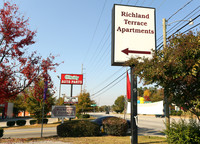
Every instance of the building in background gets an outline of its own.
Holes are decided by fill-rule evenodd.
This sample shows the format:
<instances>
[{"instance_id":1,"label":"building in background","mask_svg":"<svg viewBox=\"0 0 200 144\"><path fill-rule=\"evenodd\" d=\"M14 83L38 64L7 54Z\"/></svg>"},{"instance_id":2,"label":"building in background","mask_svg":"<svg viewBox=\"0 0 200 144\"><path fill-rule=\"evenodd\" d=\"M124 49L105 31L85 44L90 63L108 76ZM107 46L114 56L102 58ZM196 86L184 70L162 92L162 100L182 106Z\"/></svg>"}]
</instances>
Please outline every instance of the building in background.
<instances>
[{"instance_id":1,"label":"building in background","mask_svg":"<svg viewBox=\"0 0 200 144\"><path fill-rule=\"evenodd\" d=\"M13 108L14 104L13 103L5 102L3 103L1 103L0 106L0 119L11 118L13 118Z\"/></svg>"}]
</instances>

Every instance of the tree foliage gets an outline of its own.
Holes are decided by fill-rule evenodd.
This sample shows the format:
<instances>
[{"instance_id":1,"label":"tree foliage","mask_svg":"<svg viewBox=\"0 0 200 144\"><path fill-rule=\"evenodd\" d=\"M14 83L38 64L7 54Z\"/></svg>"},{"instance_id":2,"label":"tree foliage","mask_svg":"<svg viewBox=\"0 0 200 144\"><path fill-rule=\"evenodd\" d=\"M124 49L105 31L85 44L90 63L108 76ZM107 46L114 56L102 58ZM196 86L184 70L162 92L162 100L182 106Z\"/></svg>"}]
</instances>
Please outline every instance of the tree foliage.
<instances>
[{"instance_id":1,"label":"tree foliage","mask_svg":"<svg viewBox=\"0 0 200 144\"><path fill-rule=\"evenodd\" d=\"M8 100L16 97L20 93L30 86L33 81L39 76L44 76L47 72L47 70L53 70L57 64L53 64L54 56L51 55L45 59L44 59L35 52L30 53L27 49L29 46L35 43L34 38L37 32L31 31L28 27L28 20L22 15L20 13L17 6L8 2L5 2L0 10L0 102Z\"/></svg>"},{"instance_id":2,"label":"tree foliage","mask_svg":"<svg viewBox=\"0 0 200 144\"><path fill-rule=\"evenodd\" d=\"M84 112L84 113L88 111L92 110L91 104L95 104L95 102L90 99L90 94L86 92L82 92L84 93L80 93L80 95L78 97L78 104L76 104L76 111L77 113L81 113Z\"/></svg>"},{"instance_id":3,"label":"tree foliage","mask_svg":"<svg viewBox=\"0 0 200 144\"><path fill-rule=\"evenodd\" d=\"M113 106L113 110L118 113L119 111L120 113L124 111L124 107L125 103L124 96L122 95L118 97L115 101Z\"/></svg>"},{"instance_id":4,"label":"tree foliage","mask_svg":"<svg viewBox=\"0 0 200 144\"><path fill-rule=\"evenodd\" d=\"M152 93L150 97L150 99L153 103L154 102L160 101L164 99L164 90L163 89L159 89L153 92Z\"/></svg>"},{"instance_id":5,"label":"tree foliage","mask_svg":"<svg viewBox=\"0 0 200 144\"><path fill-rule=\"evenodd\" d=\"M27 110L30 114L31 112L32 117L36 118L40 123L42 116L43 103L44 95L44 87L45 87L44 83L44 79L42 78L38 78L37 81L35 79L34 84L32 87L27 88L25 94L27 98L26 99L26 104ZM53 97L54 93L51 88L52 88L52 84L51 81L48 81L48 89L46 93L46 99L44 103L44 116L45 118L50 111L51 111L52 105L56 104L55 103L55 98Z\"/></svg>"},{"instance_id":6,"label":"tree foliage","mask_svg":"<svg viewBox=\"0 0 200 144\"><path fill-rule=\"evenodd\" d=\"M199 86L200 80L200 34L198 31L197 33L193 32L190 32L186 34L178 34L170 38L165 50L160 50L156 51L152 59L150 60L143 58L143 62L140 62L137 60L142 58L132 59L126 64L131 65L135 64L135 73L137 73L140 78L145 80L146 84L152 83L156 83L156 84L161 86L166 89L166 94L171 102L175 103L177 106L182 107L186 110L189 110L197 116L199 116L199 104L196 104L200 97L200 88Z\"/></svg>"}]
</instances>

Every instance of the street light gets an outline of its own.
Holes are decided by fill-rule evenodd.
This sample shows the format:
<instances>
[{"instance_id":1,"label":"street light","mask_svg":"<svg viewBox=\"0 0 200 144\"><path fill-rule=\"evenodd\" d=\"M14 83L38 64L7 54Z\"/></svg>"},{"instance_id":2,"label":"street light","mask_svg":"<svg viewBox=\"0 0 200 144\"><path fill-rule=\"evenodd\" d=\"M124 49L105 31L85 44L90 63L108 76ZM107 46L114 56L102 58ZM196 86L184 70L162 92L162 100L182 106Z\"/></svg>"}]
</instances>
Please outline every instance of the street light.
<instances>
[{"instance_id":1,"label":"street light","mask_svg":"<svg viewBox=\"0 0 200 144\"><path fill-rule=\"evenodd\" d=\"M173 23L179 22L182 21L187 21L191 22L187 25L193 25L194 23L192 19L188 19L190 20L177 20L167 24L169 26Z\"/></svg>"},{"instance_id":2,"label":"street light","mask_svg":"<svg viewBox=\"0 0 200 144\"><path fill-rule=\"evenodd\" d=\"M58 79L60 80L59 91L59 101L60 103L60 99L61 87L61 81L60 76L57 75Z\"/></svg>"}]
</instances>

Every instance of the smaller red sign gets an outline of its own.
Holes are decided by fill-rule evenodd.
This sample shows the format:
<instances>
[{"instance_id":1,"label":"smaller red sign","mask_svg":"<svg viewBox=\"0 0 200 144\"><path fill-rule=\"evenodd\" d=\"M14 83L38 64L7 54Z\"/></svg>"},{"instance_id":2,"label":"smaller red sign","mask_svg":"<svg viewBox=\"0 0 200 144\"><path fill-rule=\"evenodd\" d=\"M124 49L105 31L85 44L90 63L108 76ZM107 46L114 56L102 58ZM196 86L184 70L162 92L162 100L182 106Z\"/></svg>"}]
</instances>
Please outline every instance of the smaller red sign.
<instances>
[{"instance_id":1,"label":"smaller red sign","mask_svg":"<svg viewBox=\"0 0 200 144\"><path fill-rule=\"evenodd\" d=\"M81 74L61 74L61 84L69 84L82 85L83 83L83 75Z\"/></svg>"}]
</instances>

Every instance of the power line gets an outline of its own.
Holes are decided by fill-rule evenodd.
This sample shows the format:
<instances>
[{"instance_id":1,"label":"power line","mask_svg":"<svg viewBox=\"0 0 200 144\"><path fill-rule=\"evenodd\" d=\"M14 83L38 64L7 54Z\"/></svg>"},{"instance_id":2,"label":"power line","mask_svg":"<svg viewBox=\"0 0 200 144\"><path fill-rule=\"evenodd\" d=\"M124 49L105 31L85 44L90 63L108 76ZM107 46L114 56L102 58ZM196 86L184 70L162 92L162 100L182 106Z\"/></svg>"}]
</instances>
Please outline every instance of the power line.
<instances>
[{"instance_id":1,"label":"power line","mask_svg":"<svg viewBox=\"0 0 200 144\"><path fill-rule=\"evenodd\" d=\"M115 73L108 77L102 82L92 89L95 89L106 82L119 72L124 68L122 66L120 69L115 72ZM90 91L92 91L91 89Z\"/></svg>"},{"instance_id":2,"label":"power line","mask_svg":"<svg viewBox=\"0 0 200 144\"><path fill-rule=\"evenodd\" d=\"M93 34L92 39L90 43L90 45L87 50L86 57L85 55L83 62L85 60L88 54L92 44L95 36L96 34L97 29L98 27L103 13L107 0L105 0L103 6L102 10L100 14L100 16L97 23L95 30Z\"/></svg>"},{"instance_id":3,"label":"power line","mask_svg":"<svg viewBox=\"0 0 200 144\"><path fill-rule=\"evenodd\" d=\"M191 14L197 10L199 7L200 9L200 5L197 7L191 12L181 20L180 20L176 25L169 29L167 33L168 33L174 29L174 28L178 26L179 23L184 22L182 21L188 18L186 17L190 17L189 16L191 17L198 13L200 10L195 13L192 15ZM190 15L191 15L191 16L190 16Z\"/></svg>"},{"instance_id":4,"label":"power line","mask_svg":"<svg viewBox=\"0 0 200 144\"><path fill-rule=\"evenodd\" d=\"M180 11L193 1L194 0L191 0L184 5L184 6L179 9L166 20L169 21L169 19L170 19Z\"/></svg>"},{"instance_id":5,"label":"power line","mask_svg":"<svg viewBox=\"0 0 200 144\"><path fill-rule=\"evenodd\" d=\"M110 83L108 84L104 87L95 93L90 96L93 96L99 93L104 90L104 89L108 87L117 80L125 74L127 72L122 73L119 77L118 77Z\"/></svg>"},{"instance_id":6,"label":"power line","mask_svg":"<svg viewBox=\"0 0 200 144\"><path fill-rule=\"evenodd\" d=\"M176 32L174 32L173 34L171 34L167 39L169 39L169 37L170 37L181 30L182 29L186 26L191 22L189 22L176 31ZM192 27L192 28L187 29L186 31L182 32L184 33L198 26L199 24L198 24ZM158 46L156 47L158 51L160 48L163 47L163 44L162 43L159 44L160 47L159 48L157 48ZM198 18L200 15L199 15L193 19L193 21ZM162 45L161 45L162 44ZM161 45L161 46L160 45Z\"/></svg>"},{"instance_id":7,"label":"power line","mask_svg":"<svg viewBox=\"0 0 200 144\"><path fill-rule=\"evenodd\" d=\"M125 77L121 77L123 78L118 81L108 89L99 94L92 98L95 98L109 90L109 89L113 87L124 79L126 76L123 76Z\"/></svg>"},{"instance_id":8,"label":"power line","mask_svg":"<svg viewBox=\"0 0 200 144\"><path fill-rule=\"evenodd\" d=\"M183 22L183 20L185 20L186 18L190 16L191 17L194 16L195 14L198 13L199 11L196 12L196 13L194 13L193 15L191 15L192 13L195 12L198 8L200 8L200 6L197 7L192 11L190 13L183 18L182 18L182 20L180 20L179 22L168 30L167 33L170 33L170 31L172 31L174 29L177 28L179 25L181 25L180 23ZM159 41L162 40L163 35L160 36L160 37L156 40ZM191 16L190 15L191 15Z\"/></svg>"},{"instance_id":9,"label":"power line","mask_svg":"<svg viewBox=\"0 0 200 144\"><path fill-rule=\"evenodd\" d=\"M185 32L189 31L194 28L198 26L199 24L200 26L200 23L199 23L194 26L183 32L183 33L187 33Z\"/></svg>"}]
</instances>

